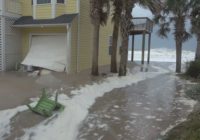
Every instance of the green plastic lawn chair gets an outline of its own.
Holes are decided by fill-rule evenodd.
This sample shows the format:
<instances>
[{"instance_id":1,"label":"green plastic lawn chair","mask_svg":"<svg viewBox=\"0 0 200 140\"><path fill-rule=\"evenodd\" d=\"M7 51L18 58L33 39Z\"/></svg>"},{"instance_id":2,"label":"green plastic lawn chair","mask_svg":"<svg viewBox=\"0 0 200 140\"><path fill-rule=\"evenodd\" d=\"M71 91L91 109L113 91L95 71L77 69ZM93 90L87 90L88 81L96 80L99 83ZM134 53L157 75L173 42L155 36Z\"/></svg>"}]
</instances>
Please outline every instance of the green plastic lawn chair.
<instances>
[{"instance_id":1,"label":"green plastic lawn chair","mask_svg":"<svg viewBox=\"0 0 200 140\"><path fill-rule=\"evenodd\" d=\"M36 113L46 117L50 117L53 113L53 111L57 110L61 111L64 110L64 106L57 101L58 99L58 93L56 93L55 101L52 100L48 98L47 93L46 95L46 91L44 88L43 91L42 95L40 99L35 107L31 107L30 105L27 105L30 110Z\"/></svg>"}]
</instances>

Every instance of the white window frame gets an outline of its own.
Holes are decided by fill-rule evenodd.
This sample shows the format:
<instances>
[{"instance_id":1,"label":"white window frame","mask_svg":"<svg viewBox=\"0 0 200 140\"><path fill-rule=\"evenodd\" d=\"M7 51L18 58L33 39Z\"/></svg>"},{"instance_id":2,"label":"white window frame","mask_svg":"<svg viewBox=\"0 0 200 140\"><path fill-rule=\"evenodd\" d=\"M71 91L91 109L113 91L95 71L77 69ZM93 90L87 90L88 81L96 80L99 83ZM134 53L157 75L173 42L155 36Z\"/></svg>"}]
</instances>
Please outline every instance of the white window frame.
<instances>
[{"instance_id":1,"label":"white window frame","mask_svg":"<svg viewBox=\"0 0 200 140\"><path fill-rule=\"evenodd\" d=\"M68 0L64 0L64 3L58 3L57 0L50 0L50 2L48 3L38 3L38 1L36 0L36 5L39 5L50 4L55 1L56 4L66 4L66 1ZM33 1L35 0L32 0L32 5L34 2Z\"/></svg>"},{"instance_id":2,"label":"white window frame","mask_svg":"<svg viewBox=\"0 0 200 140\"><path fill-rule=\"evenodd\" d=\"M51 4L52 2L53 1L55 0L50 0L50 2L48 3L38 3L38 0L36 0L36 4L38 5Z\"/></svg>"},{"instance_id":3,"label":"white window frame","mask_svg":"<svg viewBox=\"0 0 200 140\"><path fill-rule=\"evenodd\" d=\"M66 4L66 0L64 0L64 3L58 3L57 0L56 0L56 4Z\"/></svg>"}]
</instances>

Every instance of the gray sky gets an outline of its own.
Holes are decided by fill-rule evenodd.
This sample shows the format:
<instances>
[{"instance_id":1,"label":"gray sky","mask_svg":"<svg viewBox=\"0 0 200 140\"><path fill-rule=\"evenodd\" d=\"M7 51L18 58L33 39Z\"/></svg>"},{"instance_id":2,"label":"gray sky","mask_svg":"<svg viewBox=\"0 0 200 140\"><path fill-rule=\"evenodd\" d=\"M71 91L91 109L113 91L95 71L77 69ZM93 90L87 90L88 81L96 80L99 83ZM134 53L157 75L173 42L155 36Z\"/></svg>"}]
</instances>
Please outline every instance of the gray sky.
<instances>
[{"instance_id":1,"label":"gray sky","mask_svg":"<svg viewBox=\"0 0 200 140\"><path fill-rule=\"evenodd\" d=\"M173 33L173 25L171 25L172 29L171 33L167 36L169 37L165 39L161 39L157 34L158 27L156 25L154 28L154 32L152 34L152 48L160 48L165 47L175 49L175 44L174 37L172 33ZM137 5L133 10L134 11L132 13L134 17L147 17L152 18L153 16L151 12L147 9L145 9ZM188 41L187 42L183 44L183 49L187 50L191 50L194 51L196 47L196 40L194 36L193 38ZM140 49L142 44L142 37L139 35L138 34L135 38L135 47L138 49ZM190 26L189 22L186 23L187 29L189 32ZM131 38L130 40L130 45L131 43Z\"/></svg>"},{"instance_id":2,"label":"gray sky","mask_svg":"<svg viewBox=\"0 0 200 140\"><path fill-rule=\"evenodd\" d=\"M132 13L134 17L152 17L152 13L148 10L140 7L140 6L137 5L136 8L135 6Z\"/></svg>"}]
</instances>

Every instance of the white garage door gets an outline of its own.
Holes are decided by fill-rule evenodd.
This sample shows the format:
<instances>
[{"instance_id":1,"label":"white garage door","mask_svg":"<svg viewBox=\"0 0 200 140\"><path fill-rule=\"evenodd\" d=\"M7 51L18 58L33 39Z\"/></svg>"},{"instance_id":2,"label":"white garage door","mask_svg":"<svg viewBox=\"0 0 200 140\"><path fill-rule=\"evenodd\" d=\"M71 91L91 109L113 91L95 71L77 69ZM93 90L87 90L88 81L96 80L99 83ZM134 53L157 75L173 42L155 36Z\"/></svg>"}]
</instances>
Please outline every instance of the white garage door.
<instances>
[{"instance_id":1,"label":"white garage door","mask_svg":"<svg viewBox=\"0 0 200 140\"><path fill-rule=\"evenodd\" d=\"M67 61L68 56L66 55L70 55L67 48L67 44L66 40L67 40L66 36L62 35L40 35L36 36L32 36L30 49L26 57L22 63L23 65L34 66L43 68L59 72L63 72L68 65L68 59Z\"/></svg>"}]
</instances>

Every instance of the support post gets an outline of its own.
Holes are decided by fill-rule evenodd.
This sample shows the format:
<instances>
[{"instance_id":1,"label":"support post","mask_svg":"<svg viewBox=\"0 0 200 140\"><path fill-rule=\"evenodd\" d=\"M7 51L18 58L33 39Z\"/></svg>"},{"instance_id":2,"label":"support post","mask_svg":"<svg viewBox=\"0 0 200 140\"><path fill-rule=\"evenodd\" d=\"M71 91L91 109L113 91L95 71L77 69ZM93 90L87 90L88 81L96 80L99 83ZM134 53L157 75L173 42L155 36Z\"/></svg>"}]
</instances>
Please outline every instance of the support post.
<instances>
[{"instance_id":1,"label":"support post","mask_svg":"<svg viewBox=\"0 0 200 140\"><path fill-rule=\"evenodd\" d=\"M149 65L150 63L150 56L151 44L151 33L149 33L148 48L148 56L147 61Z\"/></svg>"},{"instance_id":2,"label":"support post","mask_svg":"<svg viewBox=\"0 0 200 140\"><path fill-rule=\"evenodd\" d=\"M144 63L144 58L145 54L144 56L145 52L145 32L143 32L142 46L142 57L141 62L143 66Z\"/></svg>"},{"instance_id":3,"label":"support post","mask_svg":"<svg viewBox=\"0 0 200 140\"><path fill-rule=\"evenodd\" d=\"M134 57L134 35L132 35L132 53L131 60L133 63Z\"/></svg>"}]
</instances>

